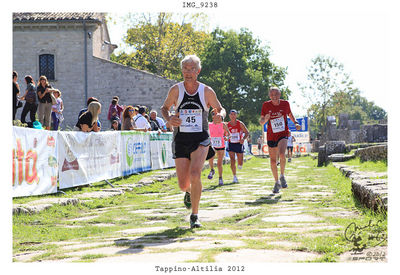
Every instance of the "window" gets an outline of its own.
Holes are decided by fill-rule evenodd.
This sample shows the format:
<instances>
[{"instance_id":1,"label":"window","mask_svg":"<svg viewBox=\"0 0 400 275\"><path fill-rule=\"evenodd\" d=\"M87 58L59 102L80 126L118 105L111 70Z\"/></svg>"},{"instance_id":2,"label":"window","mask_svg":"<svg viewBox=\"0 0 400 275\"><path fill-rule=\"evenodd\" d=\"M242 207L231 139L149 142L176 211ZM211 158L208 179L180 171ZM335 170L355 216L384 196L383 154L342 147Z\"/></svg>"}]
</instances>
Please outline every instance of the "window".
<instances>
[{"instance_id":1,"label":"window","mask_svg":"<svg viewBox=\"0 0 400 275\"><path fill-rule=\"evenodd\" d=\"M50 54L41 54L43 55L39 55L39 76L44 75L46 76L48 80L55 80L55 76L54 55Z\"/></svg>"}]
</instances>

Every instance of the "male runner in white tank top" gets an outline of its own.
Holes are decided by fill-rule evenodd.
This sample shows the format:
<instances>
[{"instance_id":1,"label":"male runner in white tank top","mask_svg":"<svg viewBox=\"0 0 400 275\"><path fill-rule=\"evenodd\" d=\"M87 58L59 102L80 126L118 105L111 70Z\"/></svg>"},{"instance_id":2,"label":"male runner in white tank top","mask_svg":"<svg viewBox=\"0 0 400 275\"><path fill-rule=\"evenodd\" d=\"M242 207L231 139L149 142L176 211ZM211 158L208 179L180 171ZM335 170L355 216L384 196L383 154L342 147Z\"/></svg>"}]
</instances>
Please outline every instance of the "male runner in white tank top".
<instances>
[{"instance_id":1,"label":"male runner in white tank top","mask_svg":"<svg viewBox=\"0 0 400 275\"><path fill-rule=\"evenodd\" d=\"M201 177L201 173L205 160L211 158L215 153L210 145L211 143L208 132L208 111L210 107L214 108L216 112L222 116L225 116L225 111L218 100L216 95L212 88L197 81L197 78L201 70L201 63L199 58L194 55L188 55L181 62L181 67L184 81L174 85L170 89L161 110L163 117L168 123L174 127L174 135L172 147L176 168L179 186L182 191L186 192L184 198L184 203L187 208L192 208L192 213L190 217L190 227L193 228L201 227L198 217L199 204L202 190ZM174 106L175 112L172 116L169 111L172 106Z\"/></svg>"}]
</instances>

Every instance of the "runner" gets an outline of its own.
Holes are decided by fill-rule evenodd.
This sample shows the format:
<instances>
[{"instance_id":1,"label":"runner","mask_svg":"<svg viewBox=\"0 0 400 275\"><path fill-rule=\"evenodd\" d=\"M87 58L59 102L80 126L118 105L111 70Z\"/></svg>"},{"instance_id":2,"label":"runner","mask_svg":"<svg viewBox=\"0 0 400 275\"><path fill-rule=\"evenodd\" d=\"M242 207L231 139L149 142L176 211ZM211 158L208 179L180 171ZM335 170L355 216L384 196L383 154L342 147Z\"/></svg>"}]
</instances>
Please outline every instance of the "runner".
<instances>
[{"instance_id":1,"label":"runner","mask_svg":"<svg viewBox=\"0 0 400 275\"><path fill-rule=\"evenodd\" d=\"M287 145L288 162L291 162L291 158L293 153L293 142L297 141L296 140L294 136L290 134L292 133L289 130L289 135Z\"/></svg>"},{"instance_id":2,"label":"runner","mask_svg":"<svg viewBox=\"0 0 400 275\"><path fill-rule=\"evenodd\" d=\"M267 144L269 148L269 152L271 168L275 181L275 184L273 189L273 193L279 193L280 188L287 188L287 183L284 175L286 160L285 153L287 145L287 138L289 134L289 131L287 123L287 115L295 124L298 131L301 127L294 117L291 111L289 102L285 100L280 100L281 92L277 87L270 88L269 94L270 100L263 103L260 120L262 126L266 123L268 123L267 132ZM277 155L280 155L280 168L281 174L278 180L277 163Z\"/></svg>"},{"instance_id":3,"label":"runner","mask_svg":"<svg viewBox=\"0 0 400 275\"><path fill-rule=\"evenodd\" d=\"M237 156L238 162L238 170L242 169L243 163L243 156L244 148L243 144L249 134L249 133L244 123L238 120L237 119L237 111L234 109L229 112L230 121L227 125L230 133L230 137L227 150L229 154L230 160L230 164L233 175L233 183L239 183L236 174L236 168L235 155Z\"/></svg>"},{"instance_id":4,"label":"runner","mask_svg":"<svg viewBox=\"0 0 400 275\"><path fill-rule=\"evenodd\" d=\"M214 109L211 111L213 122L209 123L209 128L212 145L215 150L216 150L218 159L217 164L219 179L218 183L221 187L223 184L223 180L222 176L223 168L222 166L225 153L225 138L228 138L229 134L229 131L225 123L223 123L223 117L215 112ZM215 173L214 168L214 156L209 161L210 168L210 172L207 179L212 179Z\"/></svg>"},{"instance_id":5,"label":"runner","mask_svg":"<svg viewBox=\"0 0 400 275\"><path fill-rule=\"evenodd\" d=\"M208 111L210 106L216 110L216 113L224 117L225 111L218 100L216 95L212 88L196 80L201 70L201 66L200 59L194 55L188 55L181 62L181 67L184 81L174 85L170 89L161 110L164 118L174 128L172 148L177 174L178 181L180 189L185 192L184 203L187 208L192 208L192 213L190 217L190 228L196 228L201 227L198 217L199 204L202 190L201 177L201 173L205 160L211 158L215 153L211 146L211 142L208 132ZM175 113L171 115L169 111L173 105L175 109Z\"/></svg>"}]
</instances>

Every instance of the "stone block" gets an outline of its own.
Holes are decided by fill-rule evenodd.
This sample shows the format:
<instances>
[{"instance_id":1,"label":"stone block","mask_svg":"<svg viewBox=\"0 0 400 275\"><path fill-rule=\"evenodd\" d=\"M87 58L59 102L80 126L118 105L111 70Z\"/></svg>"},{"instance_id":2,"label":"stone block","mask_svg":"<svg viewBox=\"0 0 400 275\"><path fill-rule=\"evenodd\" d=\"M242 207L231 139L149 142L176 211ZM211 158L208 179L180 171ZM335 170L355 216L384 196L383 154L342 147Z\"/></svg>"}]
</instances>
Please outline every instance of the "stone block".
<instances>
[{"instance_id":1,"label":"stone block","mask_svg":"<svg viewBox=\"0 0 400 275\"><path fill-rule=\"evenodd\" d=\"M356 150L355 155L360 158L361 161L377 161L381 160L386 161L387 159L387 144L385 145L380 145L363 148Z\"/></svg>"}]
</instances>

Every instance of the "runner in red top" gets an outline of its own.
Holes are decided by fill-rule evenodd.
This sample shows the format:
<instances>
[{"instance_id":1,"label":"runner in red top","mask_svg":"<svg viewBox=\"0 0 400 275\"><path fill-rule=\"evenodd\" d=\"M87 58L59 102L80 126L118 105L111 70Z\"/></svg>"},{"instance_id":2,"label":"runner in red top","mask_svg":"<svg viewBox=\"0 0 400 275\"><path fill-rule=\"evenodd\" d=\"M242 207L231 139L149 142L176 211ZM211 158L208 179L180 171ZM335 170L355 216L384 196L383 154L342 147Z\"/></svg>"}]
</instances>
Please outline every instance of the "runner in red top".
<instances>
[{"instance_id":1,"label":"runner in red top","mask_svg":"<svg viewBox=\"0 0 400 275\"><path fill-rule=\"evenodd\" d=\"M236 168L235 155L237 156L238 164L238 170L242 169L243 163L243 158L244 148L243 144L249 134L248 130L244 123L237 119L237 112L234 108L229 114L230 121L227 125L229 130L230 136L227 150L229 154L230 160L230 164L233 175L233 183L238 183L238 179L236 175Z\"/></svg>"},{"instance_id":2,"label":"runner in red top","mask_svg":"<svg viewBox=\"0 0 400 275\"><path fill-rule=\"evenodd\" d=\"M271 168L275 181L273 193L279 193L279 188L286 188L287 184L284 175L286 160L285 153L287 145L287 139L289 135L289 131L287 123L287 118L288 116L295 124L298 131L301 127L294 117L291 111L289 102L285 100L280 100L281 92L277 87L272 87L269 92L269 96L271 100L263 103L260 120L260 123L263 127L266 122L267 124L267 142L269 149L270 160ZM280 158L280 167L281 175L278 181L277 162L278 153Z\"/></svg>"}]
</instances>

